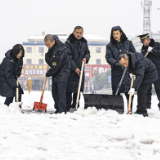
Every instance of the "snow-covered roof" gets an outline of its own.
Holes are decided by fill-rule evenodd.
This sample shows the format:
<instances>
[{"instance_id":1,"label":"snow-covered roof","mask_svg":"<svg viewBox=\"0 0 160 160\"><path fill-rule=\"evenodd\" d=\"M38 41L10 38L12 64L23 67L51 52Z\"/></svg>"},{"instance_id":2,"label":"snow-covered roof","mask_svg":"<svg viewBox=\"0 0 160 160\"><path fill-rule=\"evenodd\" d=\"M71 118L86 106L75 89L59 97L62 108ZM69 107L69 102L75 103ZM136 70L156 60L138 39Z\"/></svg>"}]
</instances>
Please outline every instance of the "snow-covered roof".
<instances>
[{"instance_id":1,"label":"snow-covered roof","mask_svg":"<svg viewBox=\"0 0 160 160\"><path fill-rule=\"evenodd\" d=\"M83 36L85 37L83 38L86 38L88 42L95 42L93 43L97 42L98 43L102 42L106 43L104 42L108 43L109 41L108 39L94 34L89 34L85 33ZM28 42L43 42L44 40L45 34L43 35L30 35L28 38ZM65 33L50 33L48 34L56 35L58 36L60 40L64 42L65 41L66 41L69 35Z\"/></svg>"}]
</instances>

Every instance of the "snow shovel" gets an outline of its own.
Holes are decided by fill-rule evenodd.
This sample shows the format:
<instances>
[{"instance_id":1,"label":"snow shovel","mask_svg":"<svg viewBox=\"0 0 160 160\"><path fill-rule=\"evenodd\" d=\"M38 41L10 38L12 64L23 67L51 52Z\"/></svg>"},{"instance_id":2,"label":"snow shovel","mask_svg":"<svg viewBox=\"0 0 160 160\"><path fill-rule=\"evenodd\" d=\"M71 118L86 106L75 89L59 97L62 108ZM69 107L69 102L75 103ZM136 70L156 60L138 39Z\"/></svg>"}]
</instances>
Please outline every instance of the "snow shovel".
<instances>
[{"instance_id":1,"label":"snow shovel","mask_svg":"<svg viewBox=\"0 0 160 160\"><path fill-rule=\"evenodd\" d=\"M117 88L116 94L115 95L99 94L83 94L85 102L85 108L91 107L93 106L97 108L98 109L104 108L105 109L110 109L115 110L119 113L127 113L127 100L125 95L123 92L121 95L117 95L121 86L123 80L126 72L127 68L125 68L122 75L121 79Z\"/></svg>"},{"instance_id":2,"label":"snow shovel","mask_svg":"<svg viewBox=\"0 0 160 160\"><path fill-rule=\"evenodd\" d=\"M128 110L127 114L130 114L131 109L131 105L132 101L131 103L132 99L132 93L129 94L129 99ZM131 84L130 88L132 88L134 80L134 75L133 75L131 80Z\"/></svg>"},{"instance_id":3,"label":"snow shovel","mask_svg":"<svg viewBox=\"0 0 160 160\"><path fill-rule=\"evenodd\" d=\"M81 73L80 76L78 89L76 103L76 108L75 106L76 110L78 109L79 97L81 85L83 74L84 65L84 61L82 61Z\"/></svg>"},{"instance_id":4,"label":"snow shovel","mask_svg":"<svg viewBox=\"0 0 160 160\"><path fill-rule=\"evenodd\" d=\"M19 102L19 92L19 88L16 88L16 93L15 102ZM22 102L20 103L19 103L19 107L21 110L22 106L21 108L23 102ZM17 86L19 86L18 79L18 77L16 82Z\"/></svg>"},{"instance_id":5,"label":"snow shovel","mask_svg":"<svg viewBox=\"0 0 160 160\"><path fill-rule=\"evenodd\" d=\"M19 95L19 88L16 88L16 102L18 102L18 101L19 97L18 99ZM18 77L16 83L17 85L18 87Z\"/></svg>"},{"instance_id":6,"label":"snow shovel","mask_svg":"<svg viewBox=\"0 0 160 160\"><path fill-rule=\"evenodd\" d=\"M33 111L35 109L40 110L44 110L46 113L47 105L48 104L42 103L43 99L44 92L46 83L47 77L45 76L43 87L41 96L40 101L41 102L34 102L34 104ZM48 71L49 66L47 64L46 74Z\"/></svg>"}]
</instances>

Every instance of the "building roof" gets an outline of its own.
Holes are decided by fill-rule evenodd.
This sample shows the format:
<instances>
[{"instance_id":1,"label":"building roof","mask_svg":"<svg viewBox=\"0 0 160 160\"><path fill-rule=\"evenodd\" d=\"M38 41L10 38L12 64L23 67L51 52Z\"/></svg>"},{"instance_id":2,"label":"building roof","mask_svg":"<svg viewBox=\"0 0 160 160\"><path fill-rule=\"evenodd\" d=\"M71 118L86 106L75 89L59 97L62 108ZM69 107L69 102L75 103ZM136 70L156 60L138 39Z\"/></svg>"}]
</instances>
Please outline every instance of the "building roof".
<instances>
[{"instance_id":1,"label":"building roof","mask_svg":"<svg viewBox=\"0 0 160 160\"><path fill-rule=\"evenodd\" d=\"M94 34L86 34L85 32L84 37L86 39L87 39L89 45L106 45L109 41L108 39ZM42 35L30 35L28 38L28 42L24 42L22 43L23 45L32 44L33 42L34 45L39 44L45 43L44 42L45 33L43 32L42 31ZM62 42L65 42L67 39L69 35L65 33L50 33L48 34L57 35Z\"/></svg>"}]
</instances>

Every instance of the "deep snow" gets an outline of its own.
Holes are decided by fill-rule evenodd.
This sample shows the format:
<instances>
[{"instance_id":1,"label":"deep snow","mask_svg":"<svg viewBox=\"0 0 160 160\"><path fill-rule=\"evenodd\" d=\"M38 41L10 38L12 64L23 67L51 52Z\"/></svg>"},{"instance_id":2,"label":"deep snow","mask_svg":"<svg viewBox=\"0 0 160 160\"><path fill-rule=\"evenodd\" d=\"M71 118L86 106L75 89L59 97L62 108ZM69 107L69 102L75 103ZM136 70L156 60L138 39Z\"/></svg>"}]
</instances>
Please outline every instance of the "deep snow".
<instances>
[{"instance_id":1,"label":"deep snow","mask_svg":"<svg viewBox=\"0 0 160 160\"><path fill-rule=\"evenodd\" d=\"M152 99L153 104L152 109L148 111L150 116L145 118L139 115L120 115L115 111L108 111L102 110L98 111L93 107L86 110L80 109L74 113L68 113L67 115L61 114L56 115L54 114L22 114L16 104L12 104L9 108L4 105L4 97L0 97L0 160L54 160L52 159L61 160L138 160L160 160L160 131L159 127L160 123L160 112L157 106L158 101L155 95ZM30 96L26 91L23 97L23 110L28 108L32 110L34 101L39 102L41 93L32 91ZM48 110L54 110L54 104L50 92L46 91L44 98L44 103L48 103ZM83 107L83 99L81 99L81 107ZM134 101L134 106L136 106L136 97Z\"/></svg>"}]
</instances>

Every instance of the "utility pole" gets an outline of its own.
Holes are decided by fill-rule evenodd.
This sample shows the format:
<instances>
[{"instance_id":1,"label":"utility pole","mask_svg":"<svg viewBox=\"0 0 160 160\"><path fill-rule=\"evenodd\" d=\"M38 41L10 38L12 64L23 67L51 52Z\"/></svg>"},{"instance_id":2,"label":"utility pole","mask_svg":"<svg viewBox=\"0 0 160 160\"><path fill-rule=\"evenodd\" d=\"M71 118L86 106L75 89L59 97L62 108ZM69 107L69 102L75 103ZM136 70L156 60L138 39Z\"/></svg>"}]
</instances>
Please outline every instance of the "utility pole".
<instances>
[{"instance_id":1,"label":"utility pole","mask_svg":"<svg viewBox=\"0 0 160 160\"><path fill-rule=\"evenodd\" d=\"M143 4L141 1L141 5L143 9L143 33L145 34L146 33L150 33L151 31L151 19L150 15L152 3L152 1L148 0L144 0Z\"/></svg>"}]
</instances>

